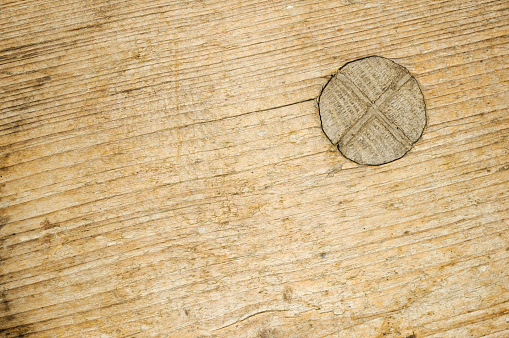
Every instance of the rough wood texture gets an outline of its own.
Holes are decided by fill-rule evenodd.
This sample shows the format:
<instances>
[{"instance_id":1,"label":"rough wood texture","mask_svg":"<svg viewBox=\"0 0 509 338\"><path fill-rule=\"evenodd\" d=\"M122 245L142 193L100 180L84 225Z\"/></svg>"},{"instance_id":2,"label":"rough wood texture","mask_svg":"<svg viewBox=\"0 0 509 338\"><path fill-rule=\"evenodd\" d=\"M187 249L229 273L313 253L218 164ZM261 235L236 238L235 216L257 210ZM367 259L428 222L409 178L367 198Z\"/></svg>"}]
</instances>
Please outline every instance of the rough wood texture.
<instances>
[{"instance_id":1,"label":"rough wood texture","mask_svg":"<svg viewBox=\"0 0 509 338\"><path fill-rule=\"evenodd\" d=\"M399 1L264 1L74 0L54 1L19 0L0 3L0 50L1 286L0 327L5 337L198 337L506 337L509 333L509 200L508 105L509 3L505 0ZM359 166L343 158L321 131L316 99L336 67L368 55L382 55L403 65L417 78L426 99L428 120L425 134L405 157L381 167Z\"/></svg>"},{"instance_id":2,"label":"rough wood texture","mask_svg":"<svg viewBox=\"0 0 509 338\"><path fill-rule=\"evenodd\" d=\"M326 85L319 98L319 105L322 127L327 136L338 148L344 156L360 164L378 165L387 163L403 157L421 136L426 123L425 102L416 80L410 75L406 69L390 60L376 56L372 56L351 62L341 68Z\"/></svg>"}]
</instances>

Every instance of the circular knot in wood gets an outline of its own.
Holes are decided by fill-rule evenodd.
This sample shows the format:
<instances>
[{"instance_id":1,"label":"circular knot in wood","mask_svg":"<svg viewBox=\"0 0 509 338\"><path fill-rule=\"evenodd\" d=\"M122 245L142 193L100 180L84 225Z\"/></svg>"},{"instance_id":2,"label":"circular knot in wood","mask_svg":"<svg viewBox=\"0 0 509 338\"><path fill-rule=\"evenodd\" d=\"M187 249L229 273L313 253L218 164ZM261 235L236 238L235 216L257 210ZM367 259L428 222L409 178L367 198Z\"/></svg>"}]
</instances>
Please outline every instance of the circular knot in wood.
<instances>
[{"instance_id":1,"label":"circular knot in wood","mask_svg":"<svg viewBox=\"0 0 509 338\"><path fill-rule=\"evenodd\" d=\"M426 118L424 98L416 80L409 73L407 69L388 59L376 56L372 56L348 63L341 68L336 75L332 77L321 93L319 100L319 109L323 129L326 135L345 157L359 164L376 165L384 164L400 158L406 154L421 136L426 124Z\"/></svg>"}]
</instances>

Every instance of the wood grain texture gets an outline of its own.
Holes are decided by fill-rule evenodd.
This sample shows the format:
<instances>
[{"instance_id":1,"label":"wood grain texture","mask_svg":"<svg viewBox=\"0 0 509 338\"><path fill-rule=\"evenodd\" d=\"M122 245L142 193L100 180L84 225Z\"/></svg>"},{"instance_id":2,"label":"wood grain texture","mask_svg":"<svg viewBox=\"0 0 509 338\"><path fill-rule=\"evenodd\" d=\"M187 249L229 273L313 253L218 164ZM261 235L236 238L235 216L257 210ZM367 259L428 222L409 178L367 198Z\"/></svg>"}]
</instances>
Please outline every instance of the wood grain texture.
<instances>
[{"instance_id":1,"label":"wood grain texture","mask_svg":"<svg viewBox=\"0 0 509 338\"><path fill-rule=\"evenodd\" d=\"M0 3L0 215L1 224L0 335L7 337L453 337L504 337L509 335L509 118L508 113L509 3L505 0L406 1L402 0L278 1L64 0L60 1L8 0ZM332 74L346 62L370 55L382 55L407 68L420 84L427 103L428 124L423 136L403 159L378 167L360 166L343 158L322 133L316 99Z\"/></svg>"}]
</instances>

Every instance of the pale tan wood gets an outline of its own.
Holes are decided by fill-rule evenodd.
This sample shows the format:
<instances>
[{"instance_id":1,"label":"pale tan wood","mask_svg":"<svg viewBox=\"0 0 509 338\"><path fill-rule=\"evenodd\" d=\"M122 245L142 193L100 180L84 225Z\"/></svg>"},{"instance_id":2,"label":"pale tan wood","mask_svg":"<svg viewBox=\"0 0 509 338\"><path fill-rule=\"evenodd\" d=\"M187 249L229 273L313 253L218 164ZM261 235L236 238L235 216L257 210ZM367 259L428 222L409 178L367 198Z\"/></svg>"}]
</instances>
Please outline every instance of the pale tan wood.
<instances>
[{"instance_id":1,"label":"pale tan wood","mask_svg":"<svg viewBox=\"0 0 509 338\"><path fill-rule=\"evenodd\" d=\"M49 1L21 0L0 3L0 75L1 283L0 330L5 337L294 337L503 337L509 335L508 120L508 1L262 1ZM343 158L322 133L316 100L331 74L348 61L371 55L382 55L406 67L421 86L427 105L428 125L423 136L403 159L378 167L360 166Z\"/></svg>"}]
</instances>

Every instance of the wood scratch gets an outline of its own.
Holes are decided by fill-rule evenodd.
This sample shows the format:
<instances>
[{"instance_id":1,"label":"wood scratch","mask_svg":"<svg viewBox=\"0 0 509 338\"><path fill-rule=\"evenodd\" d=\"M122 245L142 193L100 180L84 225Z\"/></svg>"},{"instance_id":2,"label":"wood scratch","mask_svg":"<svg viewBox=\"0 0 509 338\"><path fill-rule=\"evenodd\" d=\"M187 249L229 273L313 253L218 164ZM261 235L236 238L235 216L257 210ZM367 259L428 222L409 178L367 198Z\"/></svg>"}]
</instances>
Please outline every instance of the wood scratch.
<instances>
[{"instance_id":1,"label":"wood scratch","mask_svg":"<svg viewBox=\"0 0 509 338\"><path fill-rule=\"evenodd\" d=\"M267 313L278 312L285 312L289 310L283 309L270 309L272 310L268 310L258 311L244 316L239 319L225 325L219 328L212 330L214 332L225 329L226 328L237 324L241 322L256 316Z\"/></svg>"}]
</instances>

